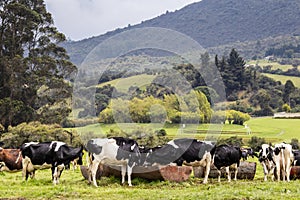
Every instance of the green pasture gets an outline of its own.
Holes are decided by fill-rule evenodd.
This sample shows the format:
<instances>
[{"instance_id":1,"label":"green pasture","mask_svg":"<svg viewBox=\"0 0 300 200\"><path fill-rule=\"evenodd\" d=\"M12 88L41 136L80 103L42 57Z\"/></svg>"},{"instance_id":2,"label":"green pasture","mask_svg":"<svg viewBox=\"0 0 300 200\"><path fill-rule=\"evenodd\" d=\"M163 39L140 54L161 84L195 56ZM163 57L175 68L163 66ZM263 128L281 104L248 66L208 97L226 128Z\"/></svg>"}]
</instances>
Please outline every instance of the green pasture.
<instances>
[{"instance_id":1,"label":"green pasture","mask_svg":"<svg viewBox=\"0 0 300 200\"><path fill-rule=\"evenodd\" d=\"M289 76L281 75L274 74L262 73L264 75L268 77L272 78L277 81L279 81L283 84L285 84L287 80L291 80L294 84L295 86L299 88L300 86L300 77Z\"/></svg>"},{"instance_id":2,"label":"green pasture","mask_svg":"<svg viewBox=\"0 0 300 200\"><path fill-rule=\"evenodd\" d=\"M286 70L291 69L294 67L291 65L281 65L280 63L276 62L263 59L259 60L252 60L246 63L250 65L255 65L257 64L262 67L268 66L272 66L272 68L273 70L280 69L283 71L288 71Z\"/></svg>"},{"instance_id":3,"label":"green pasture","mask_svg":"<svg viewBox=\"0 0 300 200\"><path fill-rule=\"evenodd\" d=\"M141 89L147 88L145 87L150 84L156 76L154 75L140 74L142 75L138 75L125 78L115 79L111 81L99 84L97 87L102 87L109 84L115 87L118 91L127 93L129 88L132 86L135 86L140 88Z\"/></svg>"},{"instance_id":4,"label":"green pasture","mask_svg":"<svg viewBox=\"0 0 300 200\"><path fill-rule=\"evenodd\" d=\"M27 182L23 180L21 172L14 173L0 172L0 178L2 182L0 186L0 199L52 199L50 200L59 199L108 199L112 200L129 199L133 200L148 199L198 199L277 199L286 199L290 200L299 199L300 191L299 185L300 180L293 180L289 183L285 182L264 182L262 168L259 163L257 163L257 168L254 180L239 180L228 183L226 179L222 179L220 184L216 179L210 178L207 185L202 184L202 179L194 178L192 174L188 181L179 183L164 181L152 181L136 178L132 180L133 186L121 185L119 178L111 177L103 177L98 182L99 187L97 188L89 184L83 177L79 169L74 170L63 171L59 185L53 186L51 179L51 169L36 171L36 179L29 179ZM258 162L255 158L251 158L250 162Z\"/></svg>"},{"instance_id":5,"label":"green pasture","mask_svg":"<svg viewBox=\"0 0 300 200\"><path fill-rule=\"evenodd\" d=\"M300 140L300 119L275 119L271 117L263 117L261 118L255 118L249 119L251 120L245 123L250 127L251 134L247 134L247 131L244 126L239 125L227 124L201 124L197 125L193 124L186 124L184 128L179 125L171 124L121 124L123 123L115 124L94 124L83 127L76 128L77 132L83 136L89 134L93 136L102 136L107 134L110 129L115 130L121 130L130 133L134 130L153 130L166 129L167 135L170 139L184 137L192 137L200 139L221 138L226 138L234 136L241 137L245 140L249 140L253 136L261 137L266 139L266 141L272 142L290 142L292 138L296 138Z\"/></svg>"}]
</instances>

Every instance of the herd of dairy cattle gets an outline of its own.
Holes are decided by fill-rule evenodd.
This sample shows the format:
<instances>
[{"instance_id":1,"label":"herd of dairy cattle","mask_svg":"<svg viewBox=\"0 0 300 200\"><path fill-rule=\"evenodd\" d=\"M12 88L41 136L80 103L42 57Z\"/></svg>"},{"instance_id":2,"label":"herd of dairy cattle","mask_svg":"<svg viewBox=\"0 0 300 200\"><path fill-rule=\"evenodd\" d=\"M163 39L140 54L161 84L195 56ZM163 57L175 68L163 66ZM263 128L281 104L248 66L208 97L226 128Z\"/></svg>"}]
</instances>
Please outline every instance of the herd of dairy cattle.
<instances>
[{"instance_id":1,"label":"herd of dairy cattle","mask_svg":"<svg viewBox=\"0 0 300 200\"><path fill-rule=\"evenodd\" d=\"M241 159L247 159L248 156L257 157L263 168L264 174L264 179L266 182L269 175L273 181L275 176L279 180L290 181L290 170L293 165L300 166L300 150L293 150L291 144L282 143L271 146L267 144L263 144L258 154L254 152L251 148L243 148L227 145L216 145L210 142L187 138L175 139L168 142L167 144L153 148L139 146L135 140L121 137L113 137L109 138L90 139L85 146L77 147L70 147L66 143L57 141L36 143L38 142L25 143L18 149L5 149L0 147L0 171L21 171L25 180L29 177L34 178L37 169L51 168L52 174L52 180L54 185L59 183L59 179L65 167L76 161L78 165L82 165L82 159L84 150L88 151L87 161L89 176L88 181L97 187L96 174L100 163L102 164L121 165L122 184L124 184L126 172L128 177L128 185L132 187L131 176L134 166L139 166L148 167L156 165L175 165L180 166L184 165L204 167L204 176L203 183L207 183L210 170L212 164L218 169L218 182L220 182L221 173L220 169L225 167L229 182L231 178L229 167L234 168L234 179L237 180L237 174Z\"/></svg>"}]
</instances>

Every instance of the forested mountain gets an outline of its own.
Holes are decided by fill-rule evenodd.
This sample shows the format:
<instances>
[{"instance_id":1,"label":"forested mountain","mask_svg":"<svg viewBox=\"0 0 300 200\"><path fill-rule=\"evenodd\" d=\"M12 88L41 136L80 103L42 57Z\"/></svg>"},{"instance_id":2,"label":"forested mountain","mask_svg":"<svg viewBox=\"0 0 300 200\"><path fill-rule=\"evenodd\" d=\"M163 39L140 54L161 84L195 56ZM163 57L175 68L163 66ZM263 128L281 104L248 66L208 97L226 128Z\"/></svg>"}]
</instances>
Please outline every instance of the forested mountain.
<instances>
[{"instance_id":1,"label":"forested mountain","mask_svg":"<svg viewBox=\"0 0 300 200\"><path fill-rule=\"evenodd\" d=\"M168 12L153 19L142 22L138 25L134 25L112 31L105 34L80 41L75 42L69 41L63 45L68 51L72 61L76 64L80 64L87 54L98 44L106 39L123 31L139 27L163 27L181 32L191 37L197 41L205 48L209 48L227 45L232 43L253 41L257 45L256 41L260 40L259 46L264 46L263 42L270 42L270 38L276 38L280 37L281 41L286 38L281 36L291 36L296 37L300 35L300 0L247 0L203 0L199 2L191 4L175 12ZM254 49L256 45L252 45Z\"/></svg>"}]
</instances>

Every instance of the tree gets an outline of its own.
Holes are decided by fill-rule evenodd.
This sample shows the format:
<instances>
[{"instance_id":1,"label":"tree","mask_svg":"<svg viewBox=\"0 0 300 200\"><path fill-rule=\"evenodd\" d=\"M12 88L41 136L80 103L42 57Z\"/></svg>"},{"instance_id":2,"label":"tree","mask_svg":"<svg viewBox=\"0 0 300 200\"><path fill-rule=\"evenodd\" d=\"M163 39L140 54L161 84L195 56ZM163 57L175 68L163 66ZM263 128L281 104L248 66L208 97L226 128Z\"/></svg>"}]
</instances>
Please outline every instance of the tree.
<instances>
[{"instance_id":1,"label":"tree","mask_svg":"<svg viewBox=\"0 0 300 200\"><path fill-rule=\"evenodd\" d=\"M232 76L236 79L233 80L235 80L237 87L236 89L238 90L245 89L245 64L246 64L242 57L239 56L238 52L234 49L232 49L230 53L229 57L227 60L229 66L231 70L229 71L233 72Z\"/></svg>"},{"instance_id":2,"label":"tree","mask_svg":"<svg viewBox=\"0 0 300 200\"><path fill-rule=\"evenodd\" d=\"M287 80L284 86L283 100L284 102L289 104L290 107L290 95L295 91L295 87L292 81L291 80Z\"/></svg>"},{"instance_id":3,"label":"tree","mask_svg":"<svg viewBox=\"0 0 300 200\"><path fill-rule=\"evenodd\" d=\"M68 60L69 58L64 48L57 45L65 40L65 36L54 27L51 15L47 11L43 0L6 0L0 2L0 99L2 100L0 104L0 110L6 110L1 115L1 122L7 130L9 125L16 125L23 122L31 121L42 118L43 122L48 123L52 123L55 116L60 115L55 122L59 122L70 113L70 108L67 107L66 99L71 96L72 87L69 81L76 69L76 67ZM50 114L51 122L47 120ZM15 109L6 109L13 107Z\"/></svg>"},{"instance_id":4,"label":"tree","mask_svg":"<svg viewBox=\"0 0 300 200\"><path fill-rule=\"evenodd\" d=\"M238 52L234 49L232 49L228 58L223 57L221 58L223 59L219 60L217 54L215 58L215 63L221 74L225 87L227 99L233 95L235 95L235 92L245 89L247 85L247 80L245 76L245 62L242 57L239 56Z\"/></svg>"}]
</instances>

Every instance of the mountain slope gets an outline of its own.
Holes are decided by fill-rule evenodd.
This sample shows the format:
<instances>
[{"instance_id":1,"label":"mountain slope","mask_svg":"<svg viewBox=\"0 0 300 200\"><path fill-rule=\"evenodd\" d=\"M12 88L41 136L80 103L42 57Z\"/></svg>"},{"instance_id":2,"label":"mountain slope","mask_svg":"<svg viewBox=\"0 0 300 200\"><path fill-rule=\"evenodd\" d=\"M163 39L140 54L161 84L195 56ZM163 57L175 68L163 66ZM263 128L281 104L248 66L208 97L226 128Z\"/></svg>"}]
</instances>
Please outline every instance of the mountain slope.
<instances>
[{"instance_id":1,"label":"mountain slope","mask_svg":"<svg viewBox=\"0 0 300 200\"><path fill-rule=\"evenodd\" d=\"M123 31L135 28L146 27L161 27L175 30L183 33L191 37L197 41L204 47L214 47L240 41L255 41L261 39L283 35L300 35L300 0L203 0L200 2L191 4L175 12L169 12L153 19L145 21L140 24L109 32L103 35L75 42L68 42L64 44L71 57L71 60L76 64L80 64L89 51L98 44L106 39Z\"/></svg>"}]
</instances>

